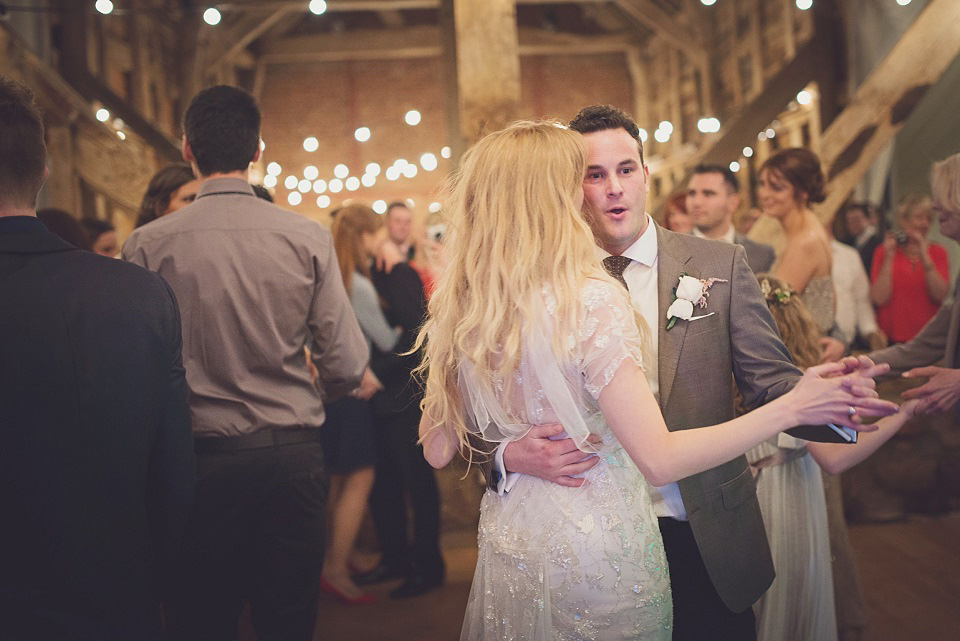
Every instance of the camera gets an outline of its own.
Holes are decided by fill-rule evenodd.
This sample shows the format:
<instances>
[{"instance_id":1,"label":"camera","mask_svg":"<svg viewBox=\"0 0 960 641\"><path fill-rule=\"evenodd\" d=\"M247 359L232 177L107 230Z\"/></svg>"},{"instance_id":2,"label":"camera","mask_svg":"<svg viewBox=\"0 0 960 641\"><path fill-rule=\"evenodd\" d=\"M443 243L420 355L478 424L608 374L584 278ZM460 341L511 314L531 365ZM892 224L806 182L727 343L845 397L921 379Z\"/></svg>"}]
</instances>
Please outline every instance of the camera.
<instances>
[{"instance_id":1,"label":"camera","mask_svg":"<svg viewBox=\"0 0 960 641\"><path fill-rule=\"evenodd\" d=\"M902 231L897 231L894 235L896 244L902 246L907 244L909 239L906 233Z\"/></svg>"}]
</instances>

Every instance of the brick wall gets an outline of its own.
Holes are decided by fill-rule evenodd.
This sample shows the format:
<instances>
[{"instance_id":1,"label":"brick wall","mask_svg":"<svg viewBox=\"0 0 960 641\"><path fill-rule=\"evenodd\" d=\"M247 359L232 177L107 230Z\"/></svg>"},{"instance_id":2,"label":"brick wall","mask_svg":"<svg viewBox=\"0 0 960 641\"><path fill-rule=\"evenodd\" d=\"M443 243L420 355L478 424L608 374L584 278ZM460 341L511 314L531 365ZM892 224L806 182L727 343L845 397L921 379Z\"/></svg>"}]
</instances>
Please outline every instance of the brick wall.
<instances>
[{"instance_id":1,"label":"brick wall","mask_svg":"<svg viewBox=\"0 0 960 641\"><path fill-rule=\"evenodd\" d=\"M274 191L277 202L314 219L325 220L326 212L317 205L317 194L310 192L297 207L286 204L289 191L282 183L290 173L302 179L304 166L316 165L321 179L329 181L337 164L348 165L351 176L361 177L368 162L380 163L382 170L374 185L330 195L333 208L349 198L367 203L413 198L418 218L424 219L428 205L436 200L444 177L452 168L451 162L441 158L440 151L447 143L443 81L440 59L275 65L268 68L260 101L263 113L264 165L276 161L284 168ZM522 96L518 118L554 117L569 120L581 106L593 103L610 103L630 111L633 100L630 80L621 56L616 55L524 57L521 62ZM400 157L417 164L422 153L435 153L440 167L429 173L418 166L418 176L390 181L384 176L385 169ZM354 130L360 126L370 127L372 134L367 143L354 140ZM423 116L418 126L406 125L403 115L414 108ZM309 154L303 147L303 139L314 135L320 143L318 151Z\"/></svg>"}]
</instances>

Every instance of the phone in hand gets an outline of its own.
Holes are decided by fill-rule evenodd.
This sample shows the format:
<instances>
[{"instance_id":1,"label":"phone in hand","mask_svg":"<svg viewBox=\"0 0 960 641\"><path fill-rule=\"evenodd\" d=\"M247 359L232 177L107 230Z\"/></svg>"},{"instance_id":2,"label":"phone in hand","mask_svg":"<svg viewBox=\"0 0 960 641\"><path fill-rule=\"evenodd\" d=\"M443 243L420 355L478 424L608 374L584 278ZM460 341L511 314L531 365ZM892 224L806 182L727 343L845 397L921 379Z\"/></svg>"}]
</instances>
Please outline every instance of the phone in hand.
<instances>
[{"instance_id":1,"label":"phone in hand","mask_svg":"<svg viewBox=\"0 0 960 641\"><path fill-rule=\"evenodd\" d=\"M848 443L853 444L857 443L858 432L848 427L842 426L838 426L832 423L828 423L827 425L843 438Z\"/></svg>"}]
</instances>

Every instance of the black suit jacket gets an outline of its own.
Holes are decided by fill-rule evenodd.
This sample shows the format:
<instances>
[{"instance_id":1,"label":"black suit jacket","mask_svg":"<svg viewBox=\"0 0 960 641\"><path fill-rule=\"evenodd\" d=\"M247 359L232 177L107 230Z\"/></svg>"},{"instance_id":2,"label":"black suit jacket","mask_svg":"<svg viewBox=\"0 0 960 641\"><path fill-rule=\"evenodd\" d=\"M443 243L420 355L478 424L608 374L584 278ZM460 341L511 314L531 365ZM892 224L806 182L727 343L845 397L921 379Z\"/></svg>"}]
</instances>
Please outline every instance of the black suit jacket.
<instances>
[{"instance_id":1,"label":"black suit jacket","mask_svg":"<svg viewBox=\"0 0 960 641\"><path fill-rule=\"evenodd\" d=\"M385 306L384 313L390 325L401 327L402 333L393 353L382 353L374 347L371 351L371 368L385 388L373 397L372 404L375 413L379 416L385 416L419 408L423 392L421 382L413 377L412 372L420 364L420 353L403 355L413 347L420 328L426 317L427 305L422 282L416 271L406 263L399 263L388 273L378 270L372 271L372 282Z\"/></svg>"},{"instance_id":2,"label":"black suit jacket","mask_svg":"<svg viewBox=\"0 0 960 641\"><path fill-rule=\"evenodd\" d=\"M180 318L174 295L160 277L134 265L78 250L48 232L35 218L0 219L0 519L0 639L140 640L160 637L159 574L177 546L188 512L194 485L193 447L181 350Z\"/></svg>"}]
</instances>

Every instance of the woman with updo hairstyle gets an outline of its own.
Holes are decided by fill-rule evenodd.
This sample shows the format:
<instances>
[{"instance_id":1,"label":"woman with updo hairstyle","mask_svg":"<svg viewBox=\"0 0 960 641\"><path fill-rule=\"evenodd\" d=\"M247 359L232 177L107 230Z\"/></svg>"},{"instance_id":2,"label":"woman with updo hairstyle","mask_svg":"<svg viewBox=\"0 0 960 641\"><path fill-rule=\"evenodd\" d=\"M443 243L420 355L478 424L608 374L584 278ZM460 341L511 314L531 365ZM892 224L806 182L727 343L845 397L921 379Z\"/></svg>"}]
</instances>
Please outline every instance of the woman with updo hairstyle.
<instances>
[{"instance_id":1,"label":"woman with updo hairstyle","mask_svg":"<svg viewBox=\"0 0 960 641\"><path fill-rule=\"evenodd\" d=\"M200 182L194 175L191 167L184 163L176 163L167 166L157 172L151 179L146 192L143 197L135 227L140 227L156 219L174 212L185 206L193 201L199 188Z\"/></svg>"},{"instance_id":2,"label":"woman with updo hairstyle","mask_svg":"<svg viewBox=\"0 0 960 641\"><path fill-rule=\"evenodd\" d=\"M822 335L826 335L834 325L835 307L835 292L831 276L832 256L829 236L819 218L811 211L810 206L825 201L825 181L818 156L805 148L788 148L775 153L760 168L757 195L763 213L777 220L784 230L786 241L784 249L773 269L773 275L788 284L791 289L799 293Z\"/></svg>"}]
</instances>

